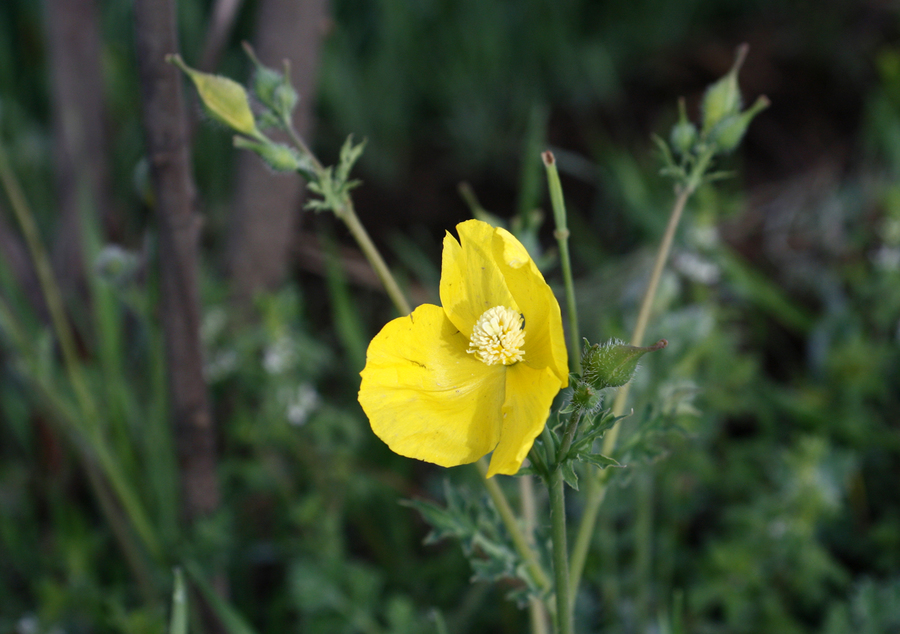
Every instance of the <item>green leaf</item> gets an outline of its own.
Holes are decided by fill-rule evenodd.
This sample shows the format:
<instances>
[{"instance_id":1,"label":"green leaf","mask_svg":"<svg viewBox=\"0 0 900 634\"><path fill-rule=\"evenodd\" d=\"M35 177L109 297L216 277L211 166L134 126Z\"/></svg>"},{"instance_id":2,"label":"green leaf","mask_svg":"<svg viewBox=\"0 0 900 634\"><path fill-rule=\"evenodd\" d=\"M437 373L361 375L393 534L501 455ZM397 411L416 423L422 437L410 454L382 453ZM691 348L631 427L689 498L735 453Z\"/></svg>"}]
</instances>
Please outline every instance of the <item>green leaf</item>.
<instances>
[{"instance_id":1,"label":"green leaf","mask_svg":"<svg viewBox=\"0 0 900 634\"><path fill-rule=\"evenodd\" d=\"M187 562L185 566L189 574L200 591L211 607L213 611L222 623L229 634L256 634L256 632L232 605L223 599L211 586L199 565L194 562Z\"/></svg>"},{"instance_id":2,"label":"green leaf","mask_svg":"<svg viewBox=\"0 0 900 634\"><path fill-rule=\"evenodd\" d=\"M601 454L591 454L583 453L577 455L577 458L582 461L587 462L596 466L601 469L609 467L620 467L624 466L612 458Z\"/></svg>"},{"instance_id":3,"label":"green leaf","mask_svg":"<svg viewBox=\"0 0 900 634\"><path fill-rule=\"evenodd\" d=\"M564 481L573 489L577 491L578 489L578 477L574 469L573 462L572 460L564 460L560 466L560 467Z\"/></svg>"},{"instance_id":4,"label":"green leaf","mask_svg":"<svg viewBox=\"0 0 900 634\"><path fill-rule=\"evenodd\" d=\"M352 141L352 135L349 135L341 148L339 162L335 180L342 184L348 184L347 181L351 169L362 153L366 144L365 140L359 144L354 145ZM354 182L354 186L359 183Z\"/></svg>"},{"instance_id":5,"label":"green leaf","mask_svg":"<svg viewBox=\"0 0 900 634\"><path fill-rule=\"evenodd\" d=\"M186 589L182 570L176 567L174 570L174 584L172 596L172 604L169 631L169 634L187 634L188 630L188 602Z\"/></svg>"}]
</instances>

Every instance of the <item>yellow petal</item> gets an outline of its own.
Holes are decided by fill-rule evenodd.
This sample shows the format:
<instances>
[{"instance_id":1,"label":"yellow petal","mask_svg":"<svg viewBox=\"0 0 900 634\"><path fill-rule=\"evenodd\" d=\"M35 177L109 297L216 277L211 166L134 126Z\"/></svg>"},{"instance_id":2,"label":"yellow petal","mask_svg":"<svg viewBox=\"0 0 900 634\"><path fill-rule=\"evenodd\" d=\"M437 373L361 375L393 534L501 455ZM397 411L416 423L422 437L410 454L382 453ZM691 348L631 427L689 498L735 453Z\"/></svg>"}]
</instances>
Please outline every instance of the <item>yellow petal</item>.
<instances>
[{"instance_id":1,"label":"yellow petal","mask_svg":"<svg viewBox=\"0 0 900 634\"><path fill-rule=\"evenodd\" d=\"M524 363L535 369L550 367L559 379L563 388L568 385L568 359L559 305L551 289L522 244L512 234L498 227L493 239L493 258L504 278L506 284L525 319Z\"/></svg>"},{"instance_id":2,"label":"yellow petal","mask_svg":"<svg viewBox=\"0 0 900 634\"><path fill-rule=\"evenodd\" d=\"M471 337L473 327L480 316L487 310L496 306L503 306L519 312L519 308L506 285L503 276L494 261L492 246L495 229L487 223L477 220L471 220L456 225L460 238L460 243L448 232L444 239L440 288L441 302L448 317L467 338Z\"/></svg>"},{"instance_id":3,"label":"yellow petal","mask_svg":"<svg viewBox=\"0 0 900 634\"><path fill-rule=\"evenodd\" d=\"M447 467L473 462L491 451L498 443L504 394L505 366L488 366L467 353L468 339L449 321L441 307L423 304L410 315L390 321L370 343L359 394L359 401L368 417L373 430L395 453Z\"/></svg>"},{"instance_id":4,"label":"yellow petal","mask_svg":"<svg viewBox=\"0 0 900 634\"><path fill-rule=\"evenodd\" d=\"M506 398L502 408L503 421L501 427L499 443L494 450L487 475L487 478L499 473L510 475L517 473L531 448L535 439L541 432L547 420L552 401L560 389L560 381L551 368L534 369L522 363L507 367L506 384Z\"/></svg>"}]
</instances>

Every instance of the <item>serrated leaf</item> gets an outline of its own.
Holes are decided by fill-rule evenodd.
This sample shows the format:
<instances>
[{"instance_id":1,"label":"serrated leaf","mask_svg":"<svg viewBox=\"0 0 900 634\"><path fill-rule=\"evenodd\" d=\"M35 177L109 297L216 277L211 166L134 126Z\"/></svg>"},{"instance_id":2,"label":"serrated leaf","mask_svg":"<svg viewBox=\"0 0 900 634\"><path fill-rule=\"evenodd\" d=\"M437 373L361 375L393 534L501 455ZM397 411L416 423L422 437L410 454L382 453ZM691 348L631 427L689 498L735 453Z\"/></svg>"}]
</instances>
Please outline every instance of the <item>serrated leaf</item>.
<instances>
[{"instance_id":1,"label":"serrated leaf","mask_svg":"<svg viewBox=\"0 0 900 634\"><path fill-rule=\"evenodd\" d=\"M574 469L573 461L569 460L565 460L560 466L561 473L564 480L571 488L577 491L578 489L578 477Z\"/></svg>"},{"instance_id":2,"label":"serrated leaf","mask_svg":"<svg viewBox=\"0 0 900 634\"><path fill-rule=\"evenodd\" d=\"M602 469L609 467L623 467L619 462L612 458L601 454L594 454L582 453L577 456L579 460L592 464Z\"/></svg>"},{"instance_id":3,"label":"serrated leaf","mask_svg":"<svg viewBox=\"0 0 900 634\"><path fill-rule=\"evenodd\" d=\"M339 164L336 175L338 182L346 182L351 169L362 153L366 144L365 140L359 144L354 145L352 141L352 135L349 135L341 149L339 157Z\"/></svg>"},{"instance_id":4,"label":"serrated leaf","mask_svg":"<svg viewBox=\"0 0 900 634\"><path fill-rule=\"evenodd\" d=\"M471 532L471 526L460 518L460 514L453 508L444 508L434 503L423 500L402 500L400 504L417 510L428 524L432 527L432 531L426 536L424 543L429 544L435 543L450 537L463 537Z\"/></svg>"}]
</instances>

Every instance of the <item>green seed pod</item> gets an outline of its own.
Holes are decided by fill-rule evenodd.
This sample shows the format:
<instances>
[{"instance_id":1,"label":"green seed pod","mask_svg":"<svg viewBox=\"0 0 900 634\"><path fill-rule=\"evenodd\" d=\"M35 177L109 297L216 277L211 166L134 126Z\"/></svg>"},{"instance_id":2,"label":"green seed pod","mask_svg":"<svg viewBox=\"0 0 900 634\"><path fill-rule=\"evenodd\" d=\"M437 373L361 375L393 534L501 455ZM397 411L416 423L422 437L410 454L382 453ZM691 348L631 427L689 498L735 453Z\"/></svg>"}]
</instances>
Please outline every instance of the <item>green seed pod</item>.
<instances>
[{"instance_id":1,"label":"green seed pod","mask_svg":"<svg viewBox=\"0 0 900 634\"><path fill-rule=\"evenodd\" d=\"M683 156L689 154L693 148L697 138L697 128L687 119L684 97L679 100L679 121L673 127L670 134L670 144L673 150L678 154Z\"/></svg>"},{"instance_id":2,"label":"green seed pod","mask_svg":"<svg viewBox=\"0 0 900 634\"><path fill-rule=\"evenodd\" d=\"M618 340L611 340L604 344L585 345L582 356L583 380L589 383L598 390L610 387L619 387L626 384L633 376L637 368L639 359L646 353L664 348L668 345L667 340L661 340L652 346L646 347L640 347L632 346Z\"/></svg>"},{"instance_id":3,"label":"green seed pod","mask_svg":"<svg viewBox=\"0 0 900 634\"><path fill-rule=\"evenodd\" d=\"M733 151L739 144L753 118L771 104L766 96L760 96L752 106L743 112L726 118L715 127L710 134L710 142L715 144L718 153L727 153Z\"/></svg>"},{"instance_id":4,"label":"green seed pod","mask_svg":"<svg viewBox=\"0 0 900 634\"><path fill-rule=\"evenodd\" d=\"M742 99L737 76L749 49L746 44L742 44L737 50L735 62L729 72L719 80L708 87L702 101L701 109L703 114L703 132L707 133L727 117L738 114L742 106Z\"/></svg>"}]
</instances>

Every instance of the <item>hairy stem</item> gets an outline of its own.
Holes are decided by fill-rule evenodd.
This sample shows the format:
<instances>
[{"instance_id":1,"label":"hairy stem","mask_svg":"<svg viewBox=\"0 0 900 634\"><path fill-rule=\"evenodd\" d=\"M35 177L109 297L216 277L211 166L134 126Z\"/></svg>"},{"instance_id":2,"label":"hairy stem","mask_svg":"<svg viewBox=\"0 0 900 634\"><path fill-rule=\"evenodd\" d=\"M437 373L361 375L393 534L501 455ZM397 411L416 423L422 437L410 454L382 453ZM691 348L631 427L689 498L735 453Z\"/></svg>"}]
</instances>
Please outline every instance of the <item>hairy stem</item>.
<instances>
[{"instance_id":1,"label":"hairy stem","mask_svg":"<svg viewBox=\"0 0 900 634\"><path fill-rule=\"evenodd\" d=\"M522 511L523 529L526 540L530 548L534 549L534 532L537 520L537 511L534 493L534 477L530 475L525 475L518 478L519 489ZM529 619L532 634L549 634L546 605L538 598L533 596L529 598Z\"/></svg>"},{"instance_id":2,"label":"hairy stem","mask_svg":"<svg viewBox=\"0 0 900 634\"><path fill-rule=\"evenodd\" d=\"M561 470L557 469L551 474L548 484L551 509L551 534L555 583L557 634L573 634L572 603L570 596L566 521L565 512L565 486Z\"/></svg>"}]
</instances>

